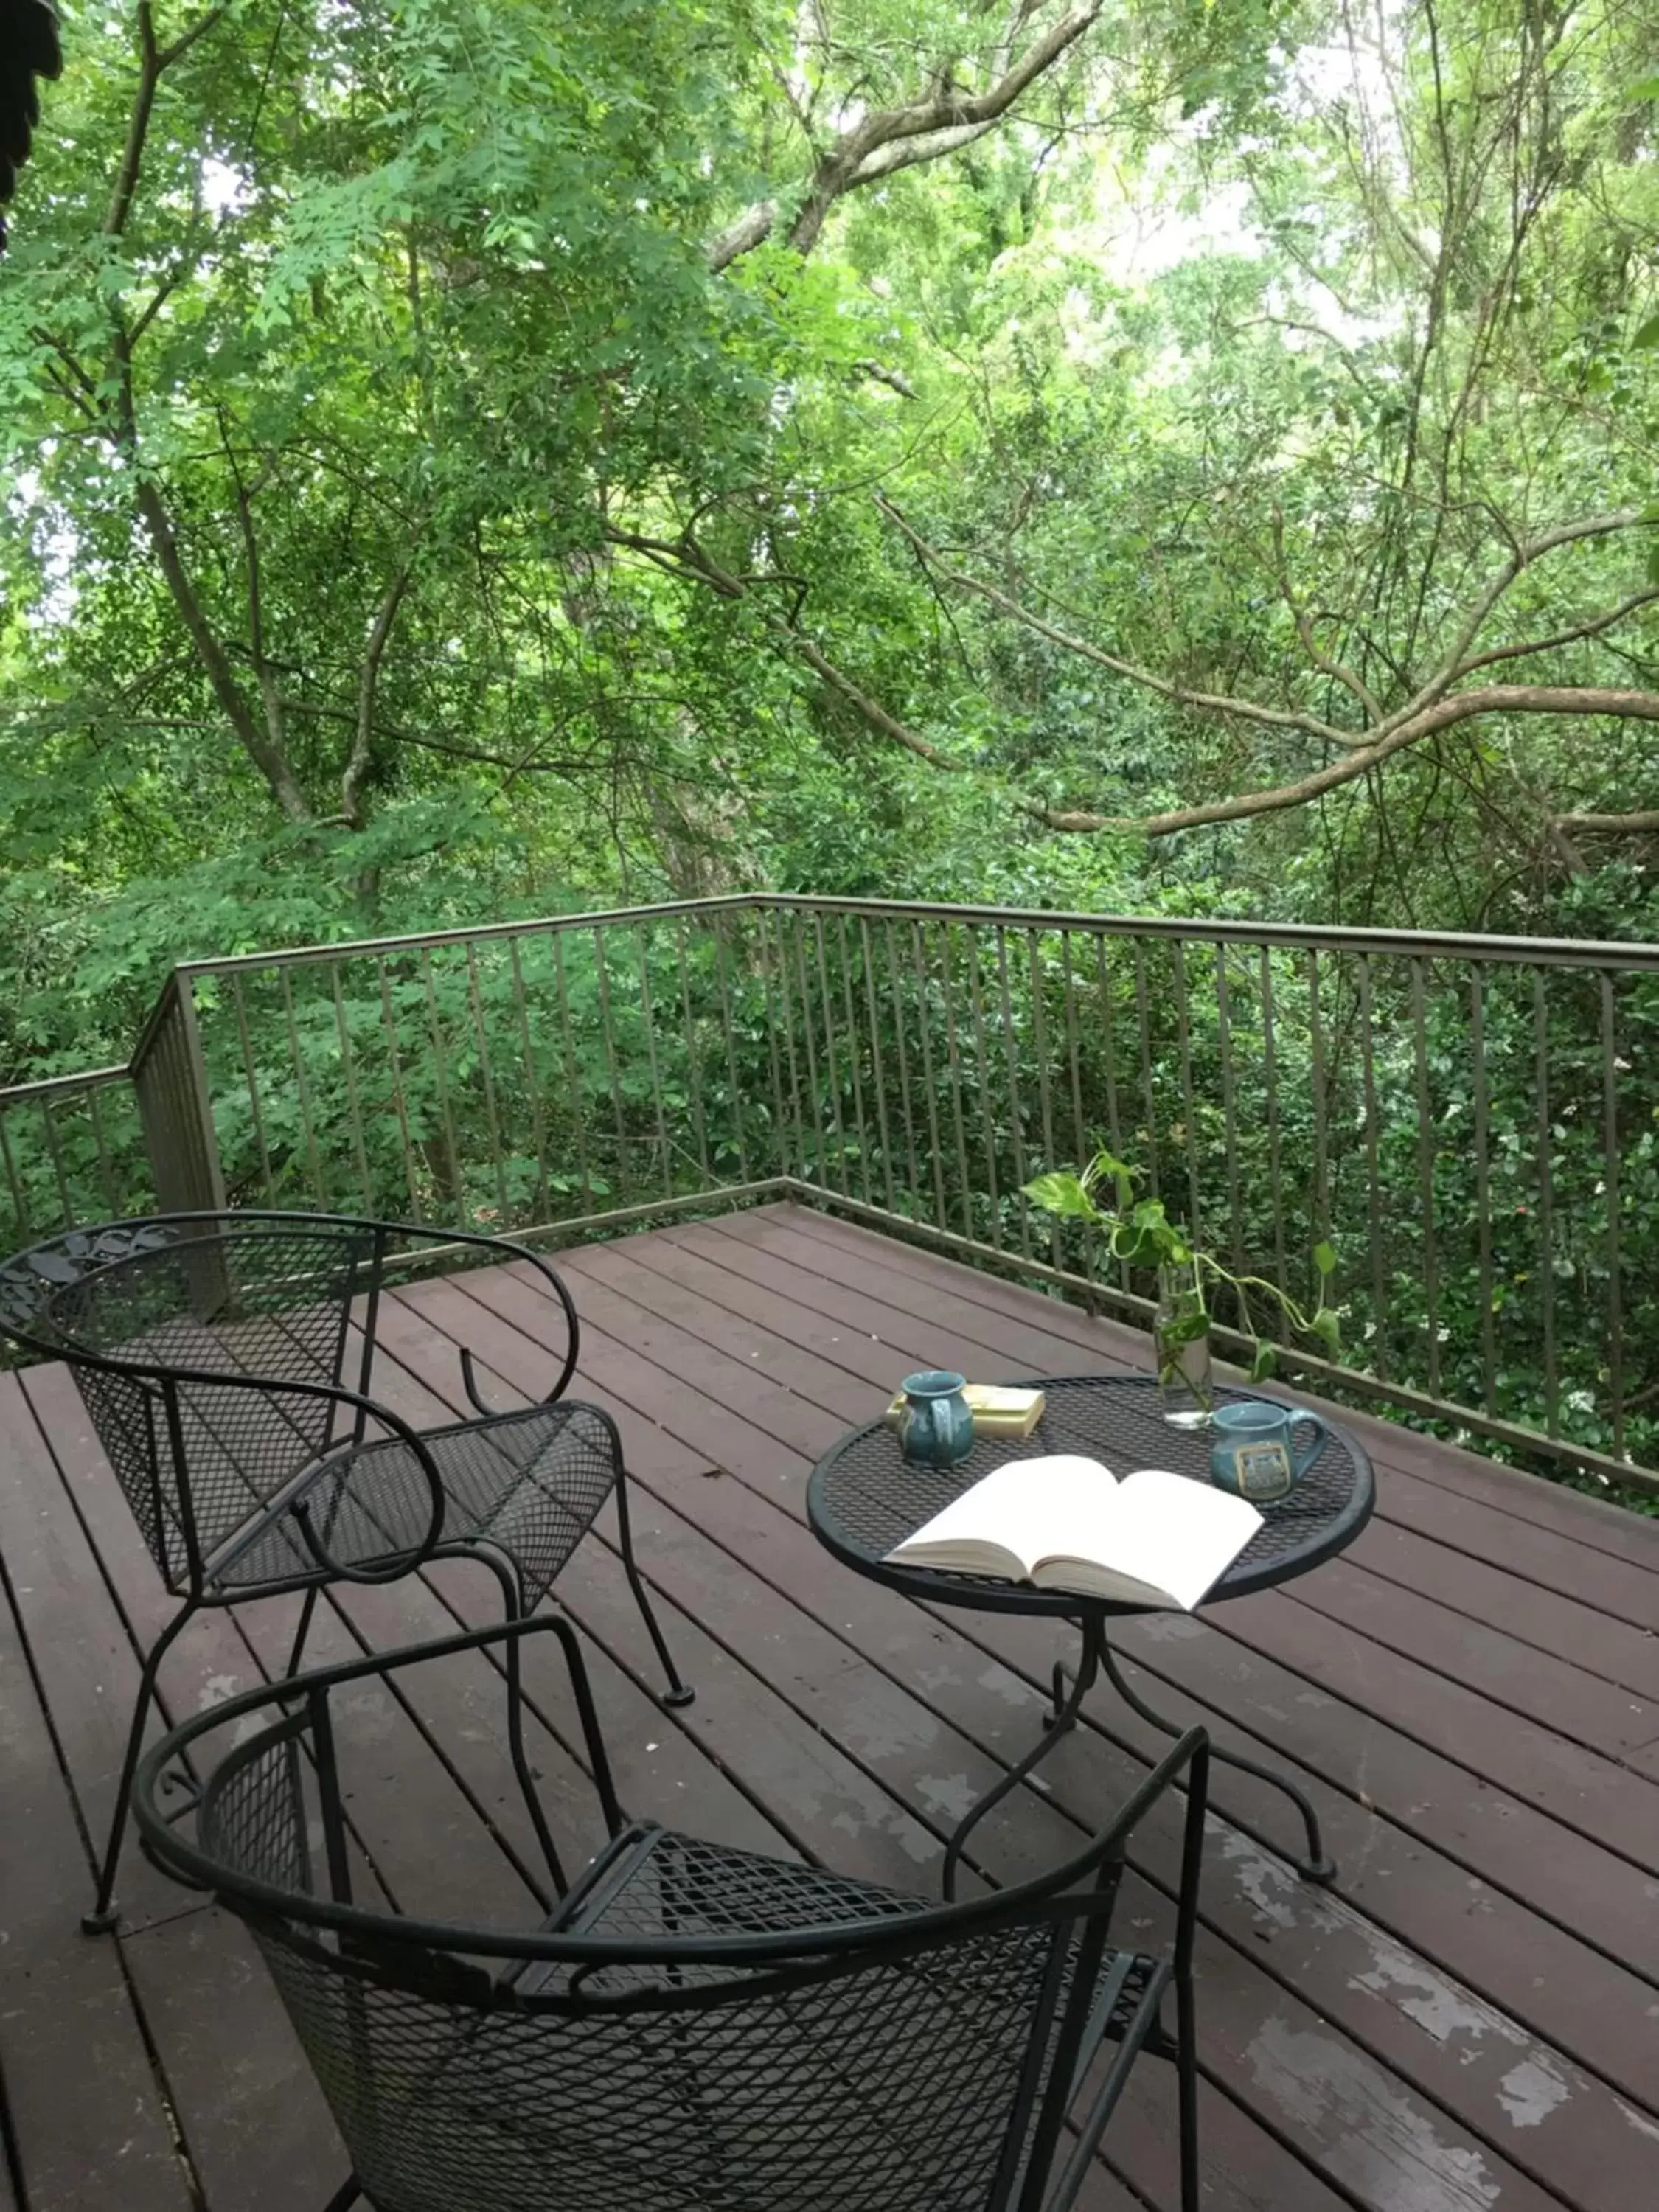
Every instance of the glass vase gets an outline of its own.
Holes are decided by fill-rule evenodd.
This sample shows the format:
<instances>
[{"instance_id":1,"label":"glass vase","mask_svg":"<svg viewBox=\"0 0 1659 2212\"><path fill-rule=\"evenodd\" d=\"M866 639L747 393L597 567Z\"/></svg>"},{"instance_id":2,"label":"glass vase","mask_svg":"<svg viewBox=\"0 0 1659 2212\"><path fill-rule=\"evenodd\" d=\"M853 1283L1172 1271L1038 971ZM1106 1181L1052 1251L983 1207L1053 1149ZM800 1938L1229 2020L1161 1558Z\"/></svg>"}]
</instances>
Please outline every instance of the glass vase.
<instances>
[{"instance_id":1,"label":"glass vase","mask_svg":"<svg viewBox=\"0 0 1659 2212\"><path fill-rule=\"evenodd\" d=\"M1202 1294L1188 1266L1159 1268L1153 1334L1163 1419L1174 1427L1190 1430L1207 1427L1212 1413L1214 1392L1210 1338L1210 1316Z\"/></svg>"}]
</instances>

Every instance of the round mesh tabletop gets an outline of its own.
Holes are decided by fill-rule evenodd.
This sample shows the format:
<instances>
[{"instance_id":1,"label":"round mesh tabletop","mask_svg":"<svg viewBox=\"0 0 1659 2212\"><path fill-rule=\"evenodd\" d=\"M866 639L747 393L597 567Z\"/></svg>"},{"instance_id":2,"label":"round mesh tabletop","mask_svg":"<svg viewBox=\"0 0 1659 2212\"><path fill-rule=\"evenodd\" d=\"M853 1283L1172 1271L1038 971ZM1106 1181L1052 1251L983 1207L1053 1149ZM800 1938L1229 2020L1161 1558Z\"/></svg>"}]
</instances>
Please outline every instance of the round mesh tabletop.
<instances>
[{"instance_id":1,"label":"round mesh tabletop","mask_svg":"<svg viewBox=\"0 0 1659 2212\"><path fill-rule=\"evenodd\" d=\"M1208 1485L1210 1434L1175 1429L1162 1420L1157 1379L1140 1376L1031 1379L1047 1395L1044 1414L1030 1437L981 1438L965 1462L945 1470L906 1461L895 1432L879 1420L848 1433L815 1466L807 1492L808 1521L826 1547L854 1569L919 1597L994 1610L1078 1617L1085 1613L1128 1614L1145 1607L995 1579L884 1564L884 1555L982 1476L1011 1459L1066 1452L1093 1456L1120 1474L1157 1466ZM1344 1549L1370 1519L1375 1495L1372 1466L1362 1445L1343 1428L1330 1422L1328 1441L1305 1477L1287 1498L1263 1508L1263 1526L1204 1601L1206 1604L1259 1590L1293 1577ZM1218 1386L1218 1401L1269 1396L1267 1392Z\"/></svg>"}]
</instances>

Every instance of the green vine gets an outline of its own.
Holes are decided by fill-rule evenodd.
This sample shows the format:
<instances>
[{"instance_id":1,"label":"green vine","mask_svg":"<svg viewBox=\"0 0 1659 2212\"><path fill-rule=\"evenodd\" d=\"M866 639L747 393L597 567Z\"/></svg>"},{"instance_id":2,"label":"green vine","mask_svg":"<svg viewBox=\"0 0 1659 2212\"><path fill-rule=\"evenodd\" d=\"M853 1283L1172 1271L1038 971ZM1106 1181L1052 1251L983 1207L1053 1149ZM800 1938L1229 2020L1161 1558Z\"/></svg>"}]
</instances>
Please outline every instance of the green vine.
<instances>
[{"instance_id":1,"label":"green vine","mask_svg":"<svg viewBox=\"0 0 1659 2212\"><path fill-rule=\"evenodd\" d=\"M1311 1255L1318 1282L1318 1297L1310 1309L1263 1276L1235 1273L1170 1218L1161 1200L1135 1197L1133 1169L1103 1148L1080 1173L1066 1170L1042 1175L1024 1186L1024 1194L1034 1204L1060 1218L1082 1221L1103 1237L1109 1257L1128 1267L1188 1272L1196 1306L1159 1345L1160 1356L1207 1332L1213 1313L1213 1294L1218 1285L1227 1285L1237 1299L1240 1329L1251 1341L1250 1380L1263 1380L1273 1371L1274 1347L1264 1340L1252 1313L1252 1298L1276 1305L1292 1334L1316 1340L1333 1359L1341 1356L1340 1309L1328 1302L1327 1294L1338 1262L1335 1249L1328 1241L1316 1244ZM1109 1181L1115 1203L1103 1206L1095 1194Z\"/></svg>"}]
</instances>

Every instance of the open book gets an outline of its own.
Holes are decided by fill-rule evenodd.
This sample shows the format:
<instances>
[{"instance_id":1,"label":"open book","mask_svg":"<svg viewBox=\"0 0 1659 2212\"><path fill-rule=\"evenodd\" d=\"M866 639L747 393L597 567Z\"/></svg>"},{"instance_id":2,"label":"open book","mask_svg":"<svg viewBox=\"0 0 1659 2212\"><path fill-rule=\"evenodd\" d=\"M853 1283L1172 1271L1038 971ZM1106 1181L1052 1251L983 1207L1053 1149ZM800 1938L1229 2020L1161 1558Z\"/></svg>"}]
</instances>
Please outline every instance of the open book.
<instances>
[{"instance_id":1,"label":"open book","mask_svg":"<svg viewBox=\"0 0 1659 2212\"><path fill-rule=\"evenodd\" d=\"M1248 1545L1263 1517L1253 1504L1200 1481L1158 1469L1144 1469L1118 1480L1097 1461L1073 1454L1012 1461L995 1468L885 1556L889 1563L988 1576L1156 1608L1193 1610Z\"/></svg>"}]
</instances>

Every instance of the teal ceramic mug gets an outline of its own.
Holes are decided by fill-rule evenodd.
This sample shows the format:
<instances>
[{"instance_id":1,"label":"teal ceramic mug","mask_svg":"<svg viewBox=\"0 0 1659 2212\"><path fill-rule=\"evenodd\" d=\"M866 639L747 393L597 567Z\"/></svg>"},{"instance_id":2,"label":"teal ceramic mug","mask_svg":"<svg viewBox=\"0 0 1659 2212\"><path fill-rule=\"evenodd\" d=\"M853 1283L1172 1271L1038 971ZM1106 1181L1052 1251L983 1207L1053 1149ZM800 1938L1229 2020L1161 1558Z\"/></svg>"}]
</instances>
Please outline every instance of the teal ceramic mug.
<instances>
[{"instance_id":1,"label":"teal ceramic mug","mask_svg":"<svg viewBox=\"0 0 1659 2212\"><path fill-rule=\"evenodd\" d=\"M1215 1485L1259 1504L1277 1502L1289 1495L1317 1459L1329 1437L1328 1425L1320 1416L1306 1408L1250 1398L1217 1404L1212 1417L1211 1479ZM1315 1431L1312 1440L1298 1453L1293 1431L1310 1427Z\"/></svg>"},{"instance_id":2,"label":"teal ceramic mug","mask_svg":"<svg viewBox=\"0 0 1659 2212\"><path fill-rule=\"evenodd\" d=\"M905 1401L897 1426L900 1445L906 1459L940 1467L953 1466L969 1455L975 1440L972 1413L964 1395L964 1376L948 1370L928 1370L908 1376L902 1386Z\"/></svg>"}]
</instances>

